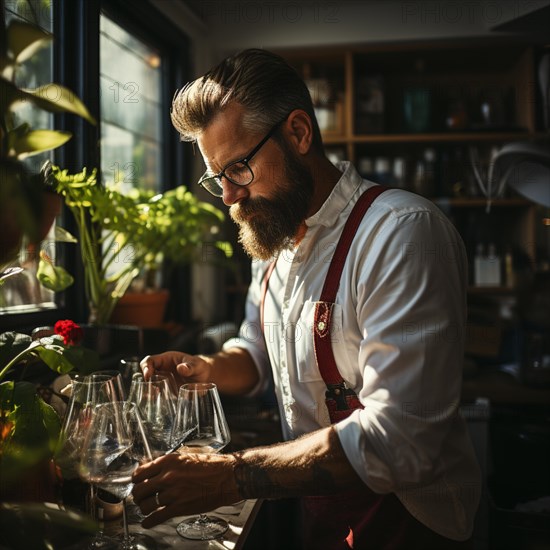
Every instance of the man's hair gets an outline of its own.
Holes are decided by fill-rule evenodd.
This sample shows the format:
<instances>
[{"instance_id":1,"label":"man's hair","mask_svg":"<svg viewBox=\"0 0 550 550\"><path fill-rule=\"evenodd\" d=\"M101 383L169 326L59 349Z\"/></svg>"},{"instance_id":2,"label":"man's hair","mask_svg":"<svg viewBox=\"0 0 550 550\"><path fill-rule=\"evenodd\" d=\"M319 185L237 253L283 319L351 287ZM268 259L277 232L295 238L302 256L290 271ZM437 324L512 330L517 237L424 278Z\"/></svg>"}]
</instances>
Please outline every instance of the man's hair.
<instances>
[{"instance_id":1,"label":"man's hair","mask_svg":"<svg viewBox=\"0 0 550 550\"><path fill-rule=\"evenodd\" d=\"M233 101L246 108L242 126L252 131L266 131L282 120L295 109L302 109L310 116L313 127L313 147L319 152L323 152L322 140L309 91L300 75L280 56L262 49L248 49L228 57L201 77L189 83L176 93L173 100L171 114L172 123L180 134L182 141L195 141L216 115Z\"/></svg>"}]
</instances>

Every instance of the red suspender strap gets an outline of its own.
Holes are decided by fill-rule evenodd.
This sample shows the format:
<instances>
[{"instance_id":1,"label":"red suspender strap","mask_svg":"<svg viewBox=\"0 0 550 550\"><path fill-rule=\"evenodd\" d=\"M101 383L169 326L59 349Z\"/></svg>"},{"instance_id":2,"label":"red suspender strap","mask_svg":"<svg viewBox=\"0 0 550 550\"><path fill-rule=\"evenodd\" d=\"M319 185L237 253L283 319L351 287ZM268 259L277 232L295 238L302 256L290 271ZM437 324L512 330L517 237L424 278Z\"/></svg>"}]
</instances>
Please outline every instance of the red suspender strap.
<instances>
[{"instance_id":1,"label":"red suspender strap","mask_svg":"<svg viewBox=\"0 0 550 550\"><path fill-rule=\"evenodd\" d=\"M336 422L346 417L355 409L362 407L355 393L347 387L337 368L331 344L331 316L343 269L350 247L359 226L366 212L372 203L387 187L376 185L366 190L361 196L353 208L344 227L332 259L319 300L316 304L313 327L314 345L316 360L322 377L327 387L326 402L331 421ZM260 304L260 319L262 332L264 330L264 306L269 283L269 279L277 262L273 261L267 268L262 281Z\"/></svg>"},{"instance_id":2,"label":"red suspender strap","mask_svg":"<svg viewBox=\"0 0 550 550\"><path fill-rule=\"evenodd\" d=\"M383 186L377 185L366 190L358 200L349 216L341 235L332 259L321 294L320 300L316 303L313 326L314 346L316 360L322 377L327 387L326 402L332 424L346 417L355 409L363 408L355 393L347 387L337 368L331 343L331 320L333 308L340 282L341 276L350 247L359 226L366 212L374 200L388 188Z\"/></svg>"}]
</instances>

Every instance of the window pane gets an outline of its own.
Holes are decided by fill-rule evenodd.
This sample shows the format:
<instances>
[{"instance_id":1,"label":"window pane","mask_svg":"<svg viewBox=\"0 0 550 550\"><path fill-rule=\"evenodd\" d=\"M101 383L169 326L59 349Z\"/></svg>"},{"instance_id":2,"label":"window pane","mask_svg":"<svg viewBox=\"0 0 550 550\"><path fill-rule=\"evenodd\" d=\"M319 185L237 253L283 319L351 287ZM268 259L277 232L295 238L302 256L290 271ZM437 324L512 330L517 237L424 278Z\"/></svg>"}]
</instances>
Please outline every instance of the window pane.
<instances>
[{"instance_id":1,"label":"window pane","mask_svg":"<svg viewBox=\"0 0 550 550\"><path fill-rule=\"evenodd\" d=\"M0 314L41 309L55 308L54 293L43 288L36 279L37 259L37 250L32 247L24 247L20 254L18 261L12 265L25 268L23 272L7 279L0 288ZM15 76L16 85L27 88L35 88L53 81L53 46L51 41L47 46L37 51L33 57L18 67ZM44 30L52 33L53 21L53 12L50 0L31 0L24 2L17 0L6 0L6 22L16 19L27 21L32 24L37 24ZM14 115L14 123L16 127L25 121L34 129L47 129L53 127L53 116L47 112L39 109L26 102L18 108ZM26 166L34 172L38 171L45 160L51 158L51 151L30 157L24 161ZM47 237L41 246L51 258L55 260L55 246Z\"/></svg>"},{"instance_id":2,"label":"window pane","mask_svg":"<svg viewBox=\"0 0 550 550\"><path fill-rule=\"evenodd\" d=\"M163 66L159 52L143 42L102 14L100 24L101 150L101 166L102 180L108 185L118 185L123 192L133 187L156 190L160 190L163 176L160 155L162 149L162 120L165 115L161 107Z\"/></svg>"}]
</instances>

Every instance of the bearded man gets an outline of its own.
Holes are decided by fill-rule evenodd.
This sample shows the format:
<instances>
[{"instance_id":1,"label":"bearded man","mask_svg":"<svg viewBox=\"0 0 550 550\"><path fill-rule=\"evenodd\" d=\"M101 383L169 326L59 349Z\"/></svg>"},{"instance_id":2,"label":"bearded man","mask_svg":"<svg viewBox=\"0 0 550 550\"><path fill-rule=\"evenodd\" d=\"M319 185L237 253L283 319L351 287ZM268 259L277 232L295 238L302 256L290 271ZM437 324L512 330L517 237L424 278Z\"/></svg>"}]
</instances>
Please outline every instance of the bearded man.
<instances>
[{"instance_id":1,"label":"bearded man","mask_svg":"<svg viewBox=\"0 0 550 550\"><path fill-rule=\"evenodd\" d=\"M231 56L175 94L171 117L183 140L197 142L207 169L198 184L223 201L240 230L240 241L252 260L252 280L247 297L245 317L238 338L226 342L221 352L206 356L173 351L145 358L141 364L146 378L158 371L171 371L180 382L214 382L225 394L250 396L264 391L271 368L285 443L220 455L170 454L139 468L134 475L134 498L146 515L143 526L148 528L175 516L202 512L246 498L278 499L292 496L301 500L303 548L319 549L362 548L469 548L480 489L479 471L464 421L459 414L466 298L467 266L463 243L451 223L430 201L401 189L385 189L360 177L350 162L332 164L325 155L310 95L304 81L282 58L267 51L251 49Z\"/></svg>"}]
</instances>

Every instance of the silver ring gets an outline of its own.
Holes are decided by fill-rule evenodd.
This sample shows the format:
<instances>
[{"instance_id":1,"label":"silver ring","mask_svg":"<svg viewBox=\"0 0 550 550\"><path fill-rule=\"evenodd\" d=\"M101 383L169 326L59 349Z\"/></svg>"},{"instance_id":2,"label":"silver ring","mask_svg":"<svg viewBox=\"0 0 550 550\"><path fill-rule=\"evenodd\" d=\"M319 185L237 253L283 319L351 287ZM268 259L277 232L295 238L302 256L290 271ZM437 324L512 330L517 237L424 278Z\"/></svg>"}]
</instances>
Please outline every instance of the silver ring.
<instances>
[{"instance_id":1,"label":"silver ring","mask_svg":"<svg viewBox=\"0 0 550 550\"><path fill-rule=\"evenodd\" d=\"M159 492L156 492L154 496L157 507L161 507L162 506L159 500Z\"/></svg>"}]
</instances>

